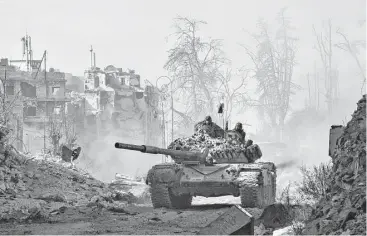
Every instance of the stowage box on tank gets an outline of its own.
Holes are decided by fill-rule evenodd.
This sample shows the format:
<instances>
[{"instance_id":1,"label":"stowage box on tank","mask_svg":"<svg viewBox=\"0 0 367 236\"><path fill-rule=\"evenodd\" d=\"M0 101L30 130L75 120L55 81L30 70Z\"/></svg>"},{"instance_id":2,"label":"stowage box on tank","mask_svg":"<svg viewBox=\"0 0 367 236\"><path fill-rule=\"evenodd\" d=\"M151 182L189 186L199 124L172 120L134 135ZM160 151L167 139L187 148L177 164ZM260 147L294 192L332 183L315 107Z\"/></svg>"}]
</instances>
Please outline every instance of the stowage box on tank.
<instances>
[{"instance_id":1,"label":"stowage box on tank","mask_svg":"<svg viewBox=\"0 0 367 236\"><path fill-rule=\"evenodd\" d=\"M228 135L225 135L226 132L236 132L234 131L223 131L221 136L214 137L204 130L196 128L196 132L193 136L175 140L167 149L160 148L142 145L143 146L120 143L115 144L116 148L140 151L146 153L170 155L174 162L154 165L148 172L146 183L150 185L151 197L152 203L154 208L166 207L167 208L187 208L191 206L193 196L215 197L220 196L231 195L241 198L241 203L242 207L253 207L262 208L275 202L276 188L276 168L274 164L269 162L256 162L262 155L260 148L251 142L246 144L232 140L228 140ZM214 127L218 130L218 126Z\"/></svg>"}]
</instances>

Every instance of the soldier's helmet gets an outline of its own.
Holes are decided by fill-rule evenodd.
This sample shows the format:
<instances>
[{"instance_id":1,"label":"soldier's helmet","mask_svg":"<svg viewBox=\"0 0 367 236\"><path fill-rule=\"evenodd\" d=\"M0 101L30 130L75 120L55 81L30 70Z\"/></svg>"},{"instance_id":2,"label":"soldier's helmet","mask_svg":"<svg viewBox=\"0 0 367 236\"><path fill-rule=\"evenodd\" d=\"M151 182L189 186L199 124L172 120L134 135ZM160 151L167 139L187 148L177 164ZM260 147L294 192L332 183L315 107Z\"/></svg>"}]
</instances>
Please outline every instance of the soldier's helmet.
<instances>
[{"instance_id":1,"label":"soldier's helmet","mask_svg":"<svg viewBox=\"0 0 367 236\"><path fill-rule=\"evenodd\" d=\"M206 124L208 124L212 123L212 119L211 116L206 116L204 121L205 121Z\"/></svg>"},{"instance_id":2,"label":"soldier's helmet","mask_svg":"<svg viewBox=\"0 0 367 236\"><path fill-rule=\"evenodd\" d=\"M243 129L242 124L243 123L240 122L236 123L235 128L236 131L242 131Z\"/></svg>"}]
</instances>

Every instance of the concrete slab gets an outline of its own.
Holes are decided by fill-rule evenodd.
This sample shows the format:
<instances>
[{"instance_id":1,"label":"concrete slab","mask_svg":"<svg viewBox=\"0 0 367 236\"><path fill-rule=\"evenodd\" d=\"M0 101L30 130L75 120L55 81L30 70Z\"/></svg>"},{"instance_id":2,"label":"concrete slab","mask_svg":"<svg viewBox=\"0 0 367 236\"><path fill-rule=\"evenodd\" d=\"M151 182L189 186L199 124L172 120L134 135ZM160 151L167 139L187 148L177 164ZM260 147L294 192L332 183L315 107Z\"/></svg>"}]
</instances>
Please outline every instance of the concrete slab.
<instances>
[{"instance_id":1,"label":"concrete slab","mask_svg":"<svg viewBox=\"0 0 367 236\"><path fill-rule=\"evenodd\" d=\"M199 235L254 235L254 217L243 208L238 205L233 206L215 220L205 227L200 230Z\"/></svg>"}]
</instances>

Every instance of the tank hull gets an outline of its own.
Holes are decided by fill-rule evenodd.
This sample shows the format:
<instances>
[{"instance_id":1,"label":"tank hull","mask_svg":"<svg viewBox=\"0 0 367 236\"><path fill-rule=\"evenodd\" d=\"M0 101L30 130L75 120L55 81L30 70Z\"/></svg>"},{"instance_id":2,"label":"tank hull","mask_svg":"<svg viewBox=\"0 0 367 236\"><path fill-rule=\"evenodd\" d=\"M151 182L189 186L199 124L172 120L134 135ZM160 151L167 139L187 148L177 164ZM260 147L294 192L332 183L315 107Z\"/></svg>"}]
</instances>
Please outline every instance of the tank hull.
<instances>
[{"instance_id":1,"label":"tank hull","mask_svg":"<svg viewBox=\"0 0 367 236\"><path fill-rule=\"evenodd\" d=\"M163 207L154 203L158 197L154 196L156 188L163 188L167 189L167 199L173 199L178 196L182 196L187 198L191 198L197 196L210 197L214 197L230 195L237 197L241 197L241 202L243 207L264 207L275 202L275 190L276 171L275 166L271 163L235 164L223 164L207 165L203 164L197 165L184 165L172 163L173 164L162 164L154 166L148 173L147 182L151 188L153 207ZM181 208L172 206L168 204L164 207ZM190 204L184 206L188 208Z\"/></svg>"}]
</instances>

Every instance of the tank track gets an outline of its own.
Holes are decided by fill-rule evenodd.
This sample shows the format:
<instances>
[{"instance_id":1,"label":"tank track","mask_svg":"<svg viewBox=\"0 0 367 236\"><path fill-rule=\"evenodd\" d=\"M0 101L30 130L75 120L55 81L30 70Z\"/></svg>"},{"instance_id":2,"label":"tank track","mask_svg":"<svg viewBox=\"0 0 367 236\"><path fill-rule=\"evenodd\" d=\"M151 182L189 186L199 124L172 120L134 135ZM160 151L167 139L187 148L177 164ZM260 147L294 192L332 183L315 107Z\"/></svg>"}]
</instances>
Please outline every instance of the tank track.
<instances>
[{"instance_id":1,"label":"tank track","mask_svg":"<svg viewBox=\"0 0 367 236\"><path fill-rule=\"evenodd\" d=\"M188 208L191 206L192 200L192 196L188 195L183 195L177 196L173 194L171 190L167 184L159 183L152 185L150 189L151 195L151 200L154 208L159 208L163 207L172 209L183 209Z\"/></svg>"},{"instance_id":2,"label":"tank track","mask_svg":"<svg viewBox=\"0 0 367 236\"><path fill-rule=\"evenodd\" d=\"M275 203L274 186L244 186L240 188L241 207L255 208L263 208L274 203Z\"/></svg>"}]
</instances>

